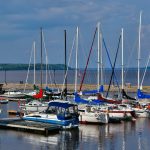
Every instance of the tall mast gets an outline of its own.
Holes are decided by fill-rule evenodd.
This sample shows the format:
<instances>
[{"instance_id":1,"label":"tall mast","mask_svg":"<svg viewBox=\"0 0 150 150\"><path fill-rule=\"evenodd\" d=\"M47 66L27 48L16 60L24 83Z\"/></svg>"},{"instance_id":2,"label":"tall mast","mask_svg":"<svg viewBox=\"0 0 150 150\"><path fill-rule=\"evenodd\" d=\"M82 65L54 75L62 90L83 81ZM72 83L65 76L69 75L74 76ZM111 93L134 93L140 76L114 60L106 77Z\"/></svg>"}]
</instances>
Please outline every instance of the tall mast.
<instances>
[{"instance_id":1,"label":"tall mast","mask_svg":"<svg viewBox=\"0 0 150 150\"><path fill-rule=\"evenodd\" d=\"M46 47L45 42L44 33L42 31L43 44L45 52L46 58L46 85L47 87L47 83L48 79L47 80L48 76L47 78L48 70L48 59Z\"/></svg>"},{"instance_id":2,"label":"tall mast","mask_svg":"<svg viewBox=\"0 0 150 150\"><path fill-rule=\"evenodd\" d=\"M123 35L124 31L122 27L121 31L122 43L122 89L124 89L124 58L123 60L124 56L123 58L124 54L124 50L123 47L124 43L122 42L124 42Z\"/></svg>"},{"instance_id":3,"label":"tall mast","mask_svg":"<svg viewBox=\"0 0 150 150\"><path fill-rule=\"evenodd\" d=\"M103 57L102 44L102 32L100 32L100 52L101 60L100 58L101 63L100 61L101 67L101 85L103 86L104 85L103 76Z\"/></svg>"},{"instance_id":4,"label":"tall mast","mask_svg":"<svg viewBox=\"0 0 150 150\"><path fill-rule=\"evenodd\" d=\"M139 37L138 50L138 89L140 89L140 58L141 56L140 55L141 51L140 53L141 47L141 23L142 11L140 11L140 16L139 29Z\"/></svg>"},{"instance_id":5,"label":"tall mast","mask_svg":"<svg viewBox=\"0 0 150 150\"><path fill-rule=\"evenodd\" d=\"M65 42L64 40L65 44L65 76L67 72L67 56L66 43L66 30L64 30L64 38ZM64 94L67 95L67 77L66 75L65 82L65 91L66 93ZM66 95L66 100L67 100L67 96Z\"/></svg>"},{"instance_id":6,"label":"tall mast","mask_svg":"<svg viewBox=\"0 0 150 150\"><path fill-rule=\"evenodd\" d=\"M97 33L98 37L98 46L97 57L98 55L97 59L98 63L97 61L97 93L99 91L100 81L100 25L99 21L97 25L98 31L98 35Z\"/></svg>"},{"instance_id":7,"label":"tall mast","mask_svg":"<svg viewBox=\"0 0 150 150\"><path fill-rule=\"evenodd\" d=\"M42 57L43 57L42 53L43 45L43 36L42 32L43 34L42 28L41 26L41 90L42 88L42 71L43 67L42 69L43 65L42 67L43 62Z\"/></svg>"},{"instance_id":8,"label":"tall mast","mask_svg":"<svg viewBox=\"0 0 150 150\"><path fill-rule=\"evenodd\" d=\"M77 26L76 33L76 60L75 73L75 92L77 92L77 75L78 69L77 71L78 67L78 38L79 30Z\"/></svg>"},{"instance_id":9,"label":"tall mast","mask_svg":"<svg viewBox=\"0 0 150 150\"><path fill-rule=\"evenodd\" d=\"M35 84L35 53L36 49L35 46L35 40L33 43L34 55L34 86Z\"/></svg>"}]
</instances>

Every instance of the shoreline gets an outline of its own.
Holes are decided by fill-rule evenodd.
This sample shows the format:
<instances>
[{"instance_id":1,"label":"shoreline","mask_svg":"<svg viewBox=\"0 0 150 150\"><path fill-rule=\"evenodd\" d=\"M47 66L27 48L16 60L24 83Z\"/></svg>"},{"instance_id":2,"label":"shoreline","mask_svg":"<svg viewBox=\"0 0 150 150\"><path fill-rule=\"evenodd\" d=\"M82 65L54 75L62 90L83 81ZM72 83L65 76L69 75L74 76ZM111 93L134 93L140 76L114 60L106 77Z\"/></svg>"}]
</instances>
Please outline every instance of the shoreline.
<instances>
[{"instance_id":1,"label":"shoreline","mask_svg":"<svg viewBox=\"0 0 150 150\"><path fill-rule=\"evenodd\" d=\"M33 90L33 84L26 84L26 88L25 89L25 84L15 83L6 83L8 84L3 84L2 89L5 90L13 89L22 90L26 89L27 90ZM137 86L126 85L125 87L124 85L124 90L127 92L136 92L137 90ZM83 84L82 89L85 90L90 90L97 89L97 85L89 84ZM58 85L52 84L48 84L48 87L55 88L63 89L63 84L56 84ZM67 87L68 91L74 91L74 84L67 84ZM118 87L111 85L110 87L110 91L112 92L116 92L118 91ZM150 86L143 86L143 89L141 89L145 92L149 92L150 94ZM104 91L106 92L108 89L108 85L104 85ZM46 84L43 84L42 87L45 88L46 86ZM77 88L78 89L79 89L80 85L78 83ZM40 87L40 84L36 84L36 85ZM121 87L120 85L120 89L121 91ZM65 89L65 86L64 87Z\"/></svg>"}]
</instances>

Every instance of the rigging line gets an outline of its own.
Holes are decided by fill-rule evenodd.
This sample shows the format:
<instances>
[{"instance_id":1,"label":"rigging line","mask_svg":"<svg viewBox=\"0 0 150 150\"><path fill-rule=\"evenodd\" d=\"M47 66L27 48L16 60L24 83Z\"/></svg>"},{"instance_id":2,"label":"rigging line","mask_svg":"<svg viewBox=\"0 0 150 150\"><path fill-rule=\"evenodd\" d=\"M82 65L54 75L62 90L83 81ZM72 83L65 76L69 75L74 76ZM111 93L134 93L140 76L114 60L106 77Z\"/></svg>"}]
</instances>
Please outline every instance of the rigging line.
<instances>
[{"instance_id":1,"label":"rigging line","mask_svg":"<svg viewBox=\"0 0 150 150\"><path fill-rule=\"evenodd\" d=\"M150 59L150 55L149 53L148 61L147 61L145 70L143 76L141 83L140 88L142 88L143 83L146 73Z\"/></svg>"},{"instance_id":2,"label":"rigging line","mask_svg":"<svg viewBox=\"0 0 150 150\"><path fill-rule=\"evenodd\" d=\"M81 55L84 59L88 57L88 55L85 51L85 49L88 49L87 43L86 45L82 34L80 31L79 36L79 46L82 47L78 49L81 49L80 53L80 57ZM82 74L83 76L84 69L78 68L78 71L80 75L80 78L79 78L81 82L82 78ZM86 78L86 82L89 83L93 83L90 81L92 81L89 75L87 75ZM82 65L84 65L83 62L82 60ZM81 40L82 42L83 43L80 42ZM78 61L80 61L79 59ZM86 65L86 62L85 63Z\"/></svg>"},{"instance_id":3,"label":"rigging line","mask_svg":"<svg viewBox=\"0 0 150 150\"><path fill-rule=\"evenodd\" d=\"M111 67L112 70L113 66L111 61L110 56L108 52L108 50L106 46L106 44L104 38L103 39L103 43L108 57ZM121 90L119 88L119 84L115 73L114 71L115 82L116 81L118 89Z\"/></svg>"},{"instance_id":4,"label":"rigging line","mask_svg":"<svg viewBox=\"0 0 150 150\"><path fill-rule=\"evenodd\" d=\"M27 74L26 80L24 88L24 93L26 88L26 87L28 80L29 72L31 64L32 54L34 50L33 46L34 48L34 41L32 47L32 48L30 56L29 64Z\"/></svg>"},{"instance_id":5,"label":"rigging line","mask_svg":"<svg viewBox=\"0 0 150 150\"><path fill-rule=\"evenodd\" d=\"M61 91L61 96L64 89L65 83L67 76L69 66L71 58L74 45L75 41L75 36L73 42L73 43L70 53L68 62L67 67L67 68L64 79Z\"/></svg>"},{"instance_id":6,"label":"rigging line","mask_svg":"<svg viewBox=\"0 0 150 150\"><path fill-rule=\"evenodd\" d=\"M106 96L107 98L110 88L110 84L111 86L112 79L114 75L114 73L116 62L119 49L120 42L121 38L121 36L120 34L118 45L116 54L114 64L113 65L111 77L109 85ZM120 89L119 90L120 92Z\"/></svg>"},{"instance_id":7,"label":"rigging line","mask_svg":"<svg viewBox=\"0 0 150 150\"><path fill-rule=\"evenodd\" d=\"M131 67L128 65L131 65L131 60L133 60L133 56L135 52L133 51L136 49L136 45L138 40L138 38L136 38L132 47L130 51L131 52L127 54L129 54L128 60L126 66L127 67L123 69L125 70L124 79L128 78L127 77L127 75L130 70L129 68ZM129 43L129 42L128 41L128 43Z\"/></svg>"},{"instance_id":8,"label":"rigging line","mask_svg":"<svg viewBox=\"0 0 150 150\"><path fill-rule=\"evenodd\" d=\"M89 61L90 57L93 47L93 45L94 43L97 30L97 26L94 33L94 35L92 43L88 57L86 65L82 79L80 86L79 93L82 89L82 87L86 73Z\"/></svg>"},{"instance_id":9,"label":"rigging line","mask_svg":"<svg viewBox=\"0 0 150 150\"><path fill-rule=\"evenodd\" d=\"M81 49L80 54L81 57L82 55L83 59L82 60L88 57L87 52L86 54L85 49L88 49L87 43L86 45L83 37L83 35L80 31L79 36L79 46L80 48L78 49ZM83 67L79 68L78 67L78 72L80 72L80 82L82 79L82 77L84 69L80 69ZM89 76L87 76L87 82L91 81L90 80ZM84 61L81 61L82 65L84 65L83 62ZM81 40L82 42L83 43L80 42ZM77 63L79 64L81 62ZM77 60L79 61L81 60ZM86 65L86 62L85 63Z\"/></svg>"}]
</instances>

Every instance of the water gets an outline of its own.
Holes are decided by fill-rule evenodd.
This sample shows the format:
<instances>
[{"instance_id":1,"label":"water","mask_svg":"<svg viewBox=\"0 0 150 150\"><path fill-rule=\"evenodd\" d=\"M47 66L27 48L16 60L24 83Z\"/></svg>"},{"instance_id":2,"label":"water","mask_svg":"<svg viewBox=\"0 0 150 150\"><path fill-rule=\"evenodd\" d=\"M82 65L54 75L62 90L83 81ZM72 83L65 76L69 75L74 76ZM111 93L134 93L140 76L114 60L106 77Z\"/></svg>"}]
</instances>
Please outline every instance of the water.
<instances>
[{"instance_id":1,"label":"water","mask_svg":"<svg viewBox=\"0 0 150 150\"><path fill-rule=\"evenodd\" d=\"M10 130L0 129L0 150L54 150L91 150L149 150L150 144L149 140L150 138L150 119L148 118L139 118L134 122L124 122L116 124L98 125L86 125L80 124L79 129L65 131L61 131L58 133L47 136L37 134L33 134L25 132L17 131ZM18 109L17 103L15 102L10 102L7 104L0 105L3 110L1 116L6 115L7 109Z\"/></svg>"},{"instance_id":2,"label":"water","mask_svg":"<svg viewBox=\"0 0 150 150\"><path fill-rule=\"evenodd\" d=\"M26 82L27 72L28 71L6 71L6 76L5 78L5 73L4 71L0 71L0 77L1 75L0 82L3 83L6 81L8 83L18 83L21 81ZM56 70L55 72L53 71L49 71L48 78L48 83L52 83L61 84L64 82L64 71L62 70ZM124 74L124 83L131 83L131 85L137 85L137 70L133 69L133 70L128 69L130 70L126 70ZM84 83L89 84L97 84L97 71L95 70L87 70L87 72L85 78ZM68 73L67 82L70 84L74 84L75 72L74 70L69 70ZM111 70L105 70L104 73L104 84L109 84L110 79L111 75ZM143 85L150 85L150 77L149 79L150 73L150 69L148 70L147 71L144 80ZM121 84L121 70L116 70L115 72L118 83ZM28 79L28 83L33 83L33 71L30 71L29 74ZM80 84L83 74L83 70L82 70L78 72L78 84ZM40 83L40 71L36 71L36 83ZM43 83L47 82L45 80L46 78L45 71L43 71ZM141 70L140 77L140 83L142 80L144 70ZM114 80L113 80L114 82L116 81Z\"/></svg>"},{"instance_id":3,"label":"water","mask_svg":"<svg viewBox=\"0 0 150 150\"><path fill-rule=\"evenodd\" d=\"M17 131L0 129L0 150L54 150L52 149L59 150L118 150L149 150L150 144L149 140L150 138L150 119L139 118L134 122L124 122L120 124L96 125L80 125L78 130L65 131L61 131L56 134L51 134L47 137L42 135L28 133L26 132ZM18 83L21 81L25 82L26 76L27 71L7 71L5 80L4 71L0 71L0 82L4 82L6 80L7 82ZM0 114L0 117L8 117L7 110L18 110L17 102L9 102L8 104L4 104L0 106L2 109L2 114ZM136 85L137 81L137 71L133 70L129 70L125 77L125 82L129 82L132 85ZM97 74L96 70L91 70L87 72L84 84L85 83L92 84L96 84L97 78ZM57 83L63 83L64 73L63 71L55 71L55 79L52 71L51 78L52 83L56 82ZM144 81L143 85L150 85L150 70L148 70ZM68 83L74 83L74 71L69 71L68 76ZM111 72L106 70L104 78L105 83L109 83ZM33 72L32 70L29 76L28 83L33 83ZM36 76L36 80L40 82L40 73L41 72L37 71ZM118 78L119 84L121 81L121 75L119 70L116 74ZM83 72L80 72L80 75L78 77L78 83L80 83L81 77ZM45 72L43 76L43 80L45 77ZM49 80L50 82L50 75Z\"/></svg>"}]
</instances>

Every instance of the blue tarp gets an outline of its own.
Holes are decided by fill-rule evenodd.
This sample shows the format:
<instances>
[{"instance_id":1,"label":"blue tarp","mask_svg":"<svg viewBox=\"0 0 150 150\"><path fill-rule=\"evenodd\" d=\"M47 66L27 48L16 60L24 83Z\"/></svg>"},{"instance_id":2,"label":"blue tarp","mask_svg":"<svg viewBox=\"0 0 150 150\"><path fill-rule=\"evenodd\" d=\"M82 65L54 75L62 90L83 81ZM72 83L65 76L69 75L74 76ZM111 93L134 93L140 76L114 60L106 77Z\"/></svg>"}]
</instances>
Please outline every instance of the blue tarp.
<instances>
[{"instance_id":1,"label":"blue tarp","mask_svg":"<svg viewBox=\"0 0 150 150\"><path fill-rule=\"evenodd\" d=\"M143 98L150 99L150 95L146 94L144 94L139 88L137 91L137 95L139 99L145 99Z\"/></svg>"},{"instance_id":2,"label":"blue tarp","mask_svg":"<svg viewBox=\"0 0 150 150\"><path fill-rule=\"evenodd\" d=\"M68 102L64 103L66 102L62 102L52 101L54 102L49 102L48 106L50 107L51 106L57 107L61 107L66 109L70 107L75 106L74 104L66 103Z\"/></svg>"}]
</instances>

